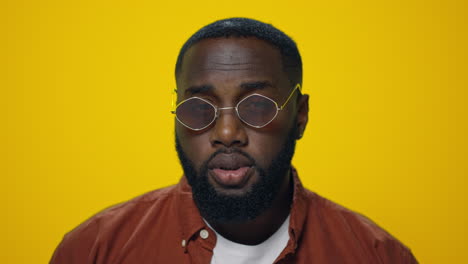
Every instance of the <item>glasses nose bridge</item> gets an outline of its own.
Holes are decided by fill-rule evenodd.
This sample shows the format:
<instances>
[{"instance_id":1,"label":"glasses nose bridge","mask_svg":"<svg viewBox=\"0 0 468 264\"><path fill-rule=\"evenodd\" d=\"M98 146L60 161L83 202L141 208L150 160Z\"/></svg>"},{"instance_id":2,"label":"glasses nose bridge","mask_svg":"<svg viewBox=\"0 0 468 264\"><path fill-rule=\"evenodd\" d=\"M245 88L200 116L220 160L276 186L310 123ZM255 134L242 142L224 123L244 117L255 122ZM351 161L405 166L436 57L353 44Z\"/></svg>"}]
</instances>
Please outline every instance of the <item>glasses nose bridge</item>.
<instances>
[{"instance_id":1,"label":"glasses nose bridge","mask_svg":"<svg viewBox=\"0 0 468 264\"><path fill-rule=\"evenodd\" d=\"M234 109L237 115L238 115L237 108L237 106L231 106L229 107L216 107L216 118L219 118L221 110L227 110Z\"/></svg>"}]
</instances>

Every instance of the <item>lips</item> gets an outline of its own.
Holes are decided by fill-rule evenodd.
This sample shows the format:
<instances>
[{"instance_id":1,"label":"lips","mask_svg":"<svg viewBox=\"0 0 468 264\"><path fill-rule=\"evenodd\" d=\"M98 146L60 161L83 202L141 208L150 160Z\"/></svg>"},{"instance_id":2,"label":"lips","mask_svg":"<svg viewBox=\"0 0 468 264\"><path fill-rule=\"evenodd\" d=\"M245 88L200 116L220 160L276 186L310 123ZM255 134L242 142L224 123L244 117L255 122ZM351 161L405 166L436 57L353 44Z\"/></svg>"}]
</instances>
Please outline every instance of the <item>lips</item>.
<instances>
[{"instance_id":1,"label":"lips","mask_svg":"<svg viewBox=\"0 0 468 264\"><path fill-rule=\"evenodd\" d=\"M224 187L232 188L239 187L243 186L247 181L252 173L252 168L253 164L250 159L243 155L235 153L231 154L226 154L222 153L217 155L208 163L208 167L210 174L213 178L215 182Z\"/></svg>"}]
</instances>

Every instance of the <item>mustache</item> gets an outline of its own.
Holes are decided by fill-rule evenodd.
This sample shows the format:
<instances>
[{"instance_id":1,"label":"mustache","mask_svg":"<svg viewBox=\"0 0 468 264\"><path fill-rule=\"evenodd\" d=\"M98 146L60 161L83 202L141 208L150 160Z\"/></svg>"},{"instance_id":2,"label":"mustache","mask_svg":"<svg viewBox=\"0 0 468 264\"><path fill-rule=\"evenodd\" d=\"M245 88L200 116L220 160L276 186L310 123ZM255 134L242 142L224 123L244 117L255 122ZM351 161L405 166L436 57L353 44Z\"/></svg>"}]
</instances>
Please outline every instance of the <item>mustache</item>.
<instances>
[{"instance_id":1,"label":"mustache","mask_svg":"<svg viewBox=\"0 0 468 264\"><path fill-rule=\"evenodd\" d=\"M206 161L202 164L201 169L202 171L207 170L208 166L209 163L219 155L222 154L236 154L241 155L248 159L255 168L257 163L254 158L247 153L237 148L221 148L210 155Z\"/></svg>"}]
</instances>

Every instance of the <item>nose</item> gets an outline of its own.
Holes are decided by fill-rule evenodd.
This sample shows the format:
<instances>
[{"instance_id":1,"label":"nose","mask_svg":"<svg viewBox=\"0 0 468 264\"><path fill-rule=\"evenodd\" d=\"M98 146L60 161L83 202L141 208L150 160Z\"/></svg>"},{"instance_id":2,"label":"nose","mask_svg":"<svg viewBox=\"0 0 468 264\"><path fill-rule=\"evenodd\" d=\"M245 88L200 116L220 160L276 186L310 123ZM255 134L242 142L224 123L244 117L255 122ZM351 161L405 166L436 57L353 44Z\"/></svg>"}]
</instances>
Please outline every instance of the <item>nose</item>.
<instances>
[{"instance_id":1,"label":"nose","mask_svg":"<svg viewBox=\"0 0 468 264\"><path fill-rule=\"evenodd\" d=\"M235 109L229 107L227 108L219 108L218 116L212 129L210 137L210 141L213 146L234 147L235 146L239 147L247 145L248 139L244 125L237 115Z\"/></svg>"}]
</instances>

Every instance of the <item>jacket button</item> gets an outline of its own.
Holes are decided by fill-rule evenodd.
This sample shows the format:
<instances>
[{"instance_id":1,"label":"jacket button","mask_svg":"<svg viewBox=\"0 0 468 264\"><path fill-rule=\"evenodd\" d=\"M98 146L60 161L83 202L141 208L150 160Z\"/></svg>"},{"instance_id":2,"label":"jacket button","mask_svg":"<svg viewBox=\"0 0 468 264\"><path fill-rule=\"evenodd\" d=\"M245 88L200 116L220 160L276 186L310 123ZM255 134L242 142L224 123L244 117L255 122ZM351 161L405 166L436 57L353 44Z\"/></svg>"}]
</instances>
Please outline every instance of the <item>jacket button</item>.
<instances>
[{"instance_id":1,"label":"jacket button","mask_svg":"<svg viewBox=\"0 0 468 264\"><path fill-rule=\"evenodd\" d=\"M186 245L186 240L182 240L182 247L185 247Z\"/></svg>"},{"instance_id":2,"label":"jacket button","mask_svg":"<svg viewBox=\"0 0 468 264\"><path fill-rule=\"evenodd\" d=\"M200 237L203 239L207 239L209 235L208 231L206 229L202 229L200 232Z\"/></svg>"}]
</instances>

